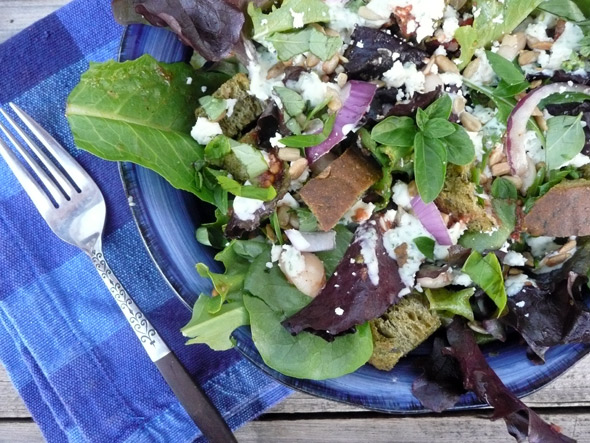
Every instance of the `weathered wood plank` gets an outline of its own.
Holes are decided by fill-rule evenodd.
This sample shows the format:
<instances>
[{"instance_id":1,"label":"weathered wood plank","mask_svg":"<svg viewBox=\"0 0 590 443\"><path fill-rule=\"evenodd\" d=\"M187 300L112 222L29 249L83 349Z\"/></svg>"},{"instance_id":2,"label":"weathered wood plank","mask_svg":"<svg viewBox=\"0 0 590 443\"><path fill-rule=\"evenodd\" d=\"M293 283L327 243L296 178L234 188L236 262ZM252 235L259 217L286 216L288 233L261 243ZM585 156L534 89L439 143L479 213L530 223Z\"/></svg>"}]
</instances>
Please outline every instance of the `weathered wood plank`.
<instances>
[{"instance_id":1,"label":"weathered wood plank","mask_svg":"<svg viewBox=\"0 0 590 443\"><path fill-rule=\"evenodd\" d=\"M25 418L30 417L30 413L19 396L16 390L13 386L2 364L0 364L0 419L5 418Z\"/></svg>"},{"instance_id":2,"label":"weathered wood plank","mask_svg":"<svg viewBox=\"0 0 590 443\"><path fill-rule=\"evenodd\" d=\"M64 5L70 2L70 0L0 0L0 11L2 11L0 15L0 43L24 29L34 22L44 17Z\"/></svg>"},{"instance_id":3,"label":"weathered wood plank","mask_svg":"<svg viewBox=\"0 0 590 443\"><path fill-rule=\"evenodd\" d=\"M334 443L356 441L370 441L374 443L391 443L396 442L411 443L452 443L468 441L478 441L478 443L511 443L515 441L508 435L503 421L491 421L481 414L475 413L462 413L443 416L409 417L380 416L368 418L351 416L335 418L329 416L325 418L292 420L263 420L250 422L236 432L236 438L242 443L286 442L291 443L318 441L325 443ZM552 411L545 413L541 412L541 417L561 427L565 434L577 439L581 443L590 441L590 420L588 412L565 413ZM36 443L44 441L35 422L11 421L0 421L0 443Z\"/></svg>"}]
</instances>

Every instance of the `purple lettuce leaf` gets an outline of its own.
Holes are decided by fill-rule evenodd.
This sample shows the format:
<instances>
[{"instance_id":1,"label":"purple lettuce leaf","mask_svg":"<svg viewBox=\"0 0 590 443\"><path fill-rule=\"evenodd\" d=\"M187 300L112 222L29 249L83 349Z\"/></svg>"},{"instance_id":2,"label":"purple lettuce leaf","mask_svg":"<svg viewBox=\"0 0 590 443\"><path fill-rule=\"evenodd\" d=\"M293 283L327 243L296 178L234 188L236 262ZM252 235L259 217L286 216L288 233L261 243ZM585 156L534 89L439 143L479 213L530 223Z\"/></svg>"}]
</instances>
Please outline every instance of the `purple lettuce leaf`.
<instances>
[{"instance_id":1,"label":"purple lettuce leaf","mask_svg":"<svg viewBox=\"0 0 590 443\"><path fill-rule=\"evenodd\" d=\"M350 61L344 65L350 79L370 80L378 77L391 68L394 62L393 54L398 54L398 60L402 63L411 62L416 64L419 69L424 65L424 59L428 58L428 54L398 37L376 29L365 27L356 27L351 36L351 43L344 55Z\"/></svg>"},{"instance_id":2,"label":"purple lettuce leaf","mask_svg":"<svg viewBox=\"0 0 590 443\"><path fill-rule=\"evenodd\" d=\"M383 244L383 236L386 224L382 217L377 220L371 220L358 227L354 239L334 272L321 292L304 308L281 323L290 332L295 335L303 331L307 331L318 335L329 341L333 340L335 336L347 332L355 327L381 315L392 305L400 301L397 294L405 287L399 275L397 262L389 256ZM366 263L370 254L366 250L374 250L373 259Z\"/></svg>"},{"instance_id":3,"label":"purple lettuce leaf","mask_svg":"<svg viewBox=\"0 0 590 443\"><path fill-rule=\"evenodd\" d=\"M229 54L239 41L241 36L241 30L245 20L244 14L232 1L218 0L196 0L189 2L181 0L112 0L112 8L115 19L123 25L147 21L153 25L160 27L169 27L180 39L184 44L191 47L208 60L215 61L221 60Z\"/></svg>"},{"instance_id":4,"label":"purple lettuce leaf","mask_svg":"<svg viewBox=\"0 0 590 443\"><path fill-rule=\"evenodd\" d=\"M494 409L493 419L501 418L505 420L509 433L519 442L528 439L532 443L573 442L576 441L560 433L556 428L542 420L538 415L515 396L502 382L490 367L476 342L473 334L462 319L456 317L447 329L447 338L451 348L444 351L458 360L462 375L464 388L475 393L480 400L489 403Z\"/></svg>"}]
</instances>

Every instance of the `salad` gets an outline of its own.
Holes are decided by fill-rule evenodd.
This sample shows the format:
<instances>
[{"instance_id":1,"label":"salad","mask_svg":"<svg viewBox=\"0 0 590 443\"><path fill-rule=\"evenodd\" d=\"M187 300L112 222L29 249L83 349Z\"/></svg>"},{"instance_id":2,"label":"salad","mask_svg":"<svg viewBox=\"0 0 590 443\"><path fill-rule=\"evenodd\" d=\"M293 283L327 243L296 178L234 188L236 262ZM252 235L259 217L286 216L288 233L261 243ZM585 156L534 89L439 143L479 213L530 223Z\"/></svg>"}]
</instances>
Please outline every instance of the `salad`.
<instances>
[{"instance_id":1,"label":"salad","mask_svg":"<svg viewBox=\"0 0 590 443\"><path fill-rule=\"evenodd\" d=\"M218 250L215 258L224 265L225 273L216 273L200 262L195 271L212 281L214 290L197 298L191 321L182 330L191 343L204 343L216 350L230 349L234 329L249 325L255 345L268 366L288 376L322 380L350 373L367 363L386 371L419 345L427 343L432 352L412 390L424 406L437 412L452 407L467 390L495 408L495 418L503 418L516 440L572 442L515 397L490 368L478 346L519 336L528 346L530 359L542 365L547 348L565 343L590 343L590 310L585 306L590 265L590 3L585 0L357 0L209 1L113 0L113 11L119 22L167 26L195 51L189 63L162 64L146 54L135 61L92 63L68 99L67 116L77 145L107 160L136 162L161 174L172 186L195 194L211 208L211 220L198 228L195 240Z\"/></svg>"}]
</instances>

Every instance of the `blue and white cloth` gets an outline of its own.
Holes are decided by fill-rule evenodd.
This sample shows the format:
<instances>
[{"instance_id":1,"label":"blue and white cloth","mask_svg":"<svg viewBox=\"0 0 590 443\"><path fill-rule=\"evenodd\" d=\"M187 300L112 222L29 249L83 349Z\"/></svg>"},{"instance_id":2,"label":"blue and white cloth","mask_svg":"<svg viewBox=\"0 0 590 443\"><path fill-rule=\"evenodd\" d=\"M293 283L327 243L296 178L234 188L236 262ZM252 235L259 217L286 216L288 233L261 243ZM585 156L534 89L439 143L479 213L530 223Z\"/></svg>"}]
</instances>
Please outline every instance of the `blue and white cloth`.
<instances>
[{"instance_id":1,"label":"blue and white cloth","mask_svg":"<svg viewBox=\"0 0 590 443\"><path fill-rule=\"evenodd\" d=\"M53 235L5 164L0 161L0 358L48 442L83 441L110 442L186 442L199 439L200 433L179 404L145 353L86 255ZM5 110L10 100L22 107L68 149L96 180L107 200L108 214L104 243L105 254L114 272L189 370L201 384L234 430L289 394L290 390L269 379L234 351L214 352L205 346L186 346L179 330L189 319L190 314L180 302L152 264L134 224L115 164L101 160L75 147L64 115L67 96L91 61L104 61L116 57L123 28L113 21L108 0L76 0L0 45L0 104Z\"/></svg>"}]
</instances>

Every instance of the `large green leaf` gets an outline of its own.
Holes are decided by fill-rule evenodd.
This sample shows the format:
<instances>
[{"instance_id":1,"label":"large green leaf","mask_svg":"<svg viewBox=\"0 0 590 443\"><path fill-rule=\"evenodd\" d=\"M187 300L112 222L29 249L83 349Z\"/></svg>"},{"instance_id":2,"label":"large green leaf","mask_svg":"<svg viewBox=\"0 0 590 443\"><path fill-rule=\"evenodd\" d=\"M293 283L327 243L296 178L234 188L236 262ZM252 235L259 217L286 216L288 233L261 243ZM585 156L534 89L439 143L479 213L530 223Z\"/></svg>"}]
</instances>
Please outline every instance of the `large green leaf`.
<instances>
[{"instance_id":1,"label":"large green leaf","mask_svg":"<svg viewBox=\"0 0 590 443\"><path fill-rule=\"evenodd\" d=\"M194 81L189 85L186 79L195 76L194 70L185 63L166 64L158 62L147 54L136 60L122 63L111 61L103 63L91 63L88 71L81 76L80 82L71 93L68 99L66 114L77 146L107 160L132 162L154 170L176 187L199 195L199 189L196 183L194 163L203 160L203 149L189 134L194 121L194 109L202 92L200 82Z\"/></svg>"}]
</instances>

